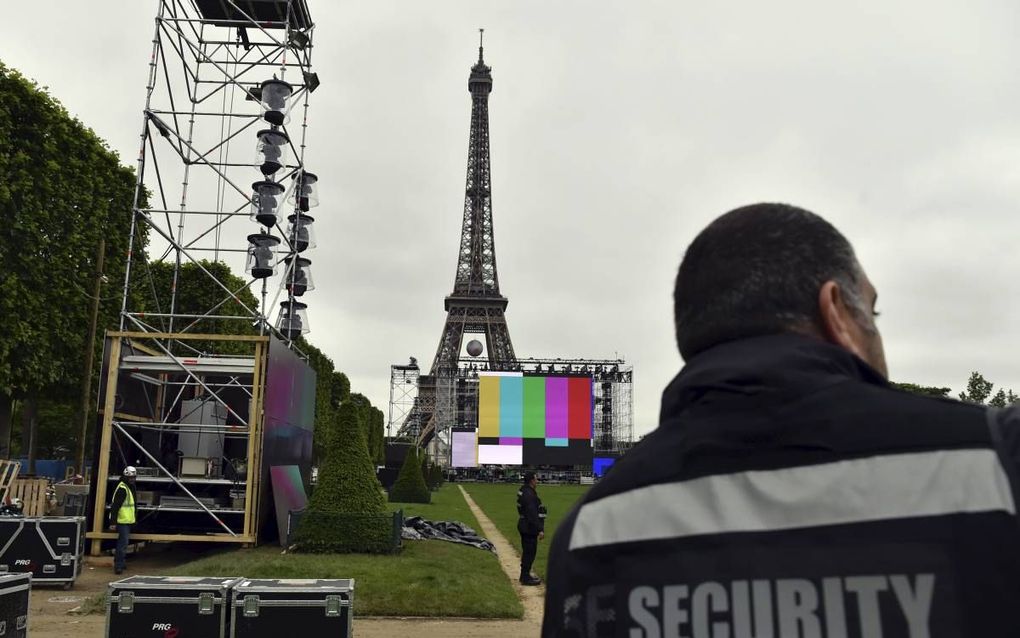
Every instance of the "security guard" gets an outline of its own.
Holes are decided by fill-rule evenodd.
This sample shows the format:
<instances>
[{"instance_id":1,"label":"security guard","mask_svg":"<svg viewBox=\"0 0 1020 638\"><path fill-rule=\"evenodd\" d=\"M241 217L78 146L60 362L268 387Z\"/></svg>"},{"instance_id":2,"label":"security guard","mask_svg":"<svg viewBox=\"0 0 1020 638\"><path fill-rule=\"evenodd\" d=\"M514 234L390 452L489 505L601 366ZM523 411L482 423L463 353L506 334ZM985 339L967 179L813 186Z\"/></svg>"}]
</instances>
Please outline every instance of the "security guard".
<instances>
[{"instance_id":1,"label":"security guard","mask_svg":"<svg viewBox=\"0 0 1020 638\"><path fill-rule=\"evenodd\" d=\"M628 452L568 516L553 539L543 637L842 638L1002 638L1020 636L1020 531L1017 514L1020 413L1016 408L993 413L980 406L910 394L890 387L874 308L877 295L845 238L823 218L788 205L760 204L731 211L709 224L690 245L681 263L674 290L676 335L686 366L664 391L659 428Z\"/></svg>"},{"instance_id":2,"label":"security guard","mask_svg":"<svg viewBox=\"0 0 1020 638\"><path fill-rule=\"evenodd\" d=\"M126 559L125 557L131 528L136 522L135 494L135 486L137 471L134 466L126 466L114 491L110 509L110 529L116 528L118 534L114 562L115 575L124 572Z\"/></svg>"},{"instance_id":3,"label":"security guard","mask_svg":"<svg viewBox=\"0 0 1020 638\"><path fill-rule=\"evenodd\" d=\"M531 573L531 569L537 553L537 541L544 539L544 526L546 510L537 494L536 488L538 480L534 471L527 471L524 475L524 481L517 493L518 529L521 538L522 552L521 563L520 584L527 586L536 586L541 584L542 580Z\"/></svg>"}]
</instances>

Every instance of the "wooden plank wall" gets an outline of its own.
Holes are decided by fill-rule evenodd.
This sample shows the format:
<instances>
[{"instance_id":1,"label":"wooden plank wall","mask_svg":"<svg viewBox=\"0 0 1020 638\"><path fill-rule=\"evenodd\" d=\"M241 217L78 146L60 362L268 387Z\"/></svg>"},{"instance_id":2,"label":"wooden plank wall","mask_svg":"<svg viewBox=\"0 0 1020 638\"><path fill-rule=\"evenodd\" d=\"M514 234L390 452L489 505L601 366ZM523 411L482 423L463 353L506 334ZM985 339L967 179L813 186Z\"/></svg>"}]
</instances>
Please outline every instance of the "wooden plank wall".
<instances>
[{"instance_id":1,"label":"wooden plank wall","mask_svg":"<svg viewBox=\"0 0 1020 638\"><path fill-rule=\"evenodd\" d=\"M46 515L47 505L47 496L46 492L50 482L49 478L19 478L14 481L11 492L11 497L21 499L23 506L23 514L27 517L40 517Z\"/></svg>"}]
</instances>

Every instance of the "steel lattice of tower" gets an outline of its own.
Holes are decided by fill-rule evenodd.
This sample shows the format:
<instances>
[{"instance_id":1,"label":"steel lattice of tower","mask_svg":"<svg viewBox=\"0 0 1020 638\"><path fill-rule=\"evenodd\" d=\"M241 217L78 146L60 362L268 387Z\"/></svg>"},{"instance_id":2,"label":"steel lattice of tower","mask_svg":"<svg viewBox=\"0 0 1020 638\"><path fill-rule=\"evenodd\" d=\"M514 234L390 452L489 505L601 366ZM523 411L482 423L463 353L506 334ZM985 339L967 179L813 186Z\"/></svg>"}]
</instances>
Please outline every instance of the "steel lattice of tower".
<instances>
[{"instance_id":1,"label":"steel lattice of tower","mask_svg":"<svg viewBox=\"0 0 1020 638\"><path fill-rule=\"evenodd\" d=\"M445 308L448 314L429 375L420 378L419 391L414 410L399 431L399 435L415 438L421 446L429 443L436 434L442 436L451 424L455 407L452 383L465 334L477 334L485 340L484 356L492 370L515 369L517 361L504 316L509 300L500 293L495 250L491 187L488 99L493 87L491 68L484 63L483 47L480 42L478 62L471 68L468 84L472 105L463 222L453 292L445 298Z\"/></svg>"}]
</instances>

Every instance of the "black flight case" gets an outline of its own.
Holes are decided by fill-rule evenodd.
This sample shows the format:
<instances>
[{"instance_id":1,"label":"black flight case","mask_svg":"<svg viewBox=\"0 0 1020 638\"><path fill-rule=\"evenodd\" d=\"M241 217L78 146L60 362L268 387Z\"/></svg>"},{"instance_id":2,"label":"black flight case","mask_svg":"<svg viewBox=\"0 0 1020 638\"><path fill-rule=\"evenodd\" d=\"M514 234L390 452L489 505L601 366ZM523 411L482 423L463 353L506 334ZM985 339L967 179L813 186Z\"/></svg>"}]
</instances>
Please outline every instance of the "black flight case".
<instances>
[{"instance_id":1,"label":"black flight case","mask_svg":"<svg viewBox=\"0 0 1020 638\"><path fill-rule=\"evenodd\" d=\"M349 638L352 634L354 581L350 579L336 579L326 580L306 579L266 580L245 579L234 587L232 595L230 631L230 638L277 638L281 636L297 635L321 638Z\"/></svg>"},{"instance_id":2,"label":"black flight case","mask_svg":"<svg viewBox=\"0 0 1020 638\"><path fill-rule=\"evenodd\" d=\"M0 635L4 638L25 638L28 634L28 620L31 582L31 575L27 573L0 574Z\"/></svg>"},{"instance_id":3,"label":"black flight case","mask_svg":"<svg viewBox=\"0 0 1020 638\"><path fill-rule=\"evenodd\" d=\"M85 517L0 517L0 572L23 572L32 574L32 584L62 584L66 588L71 587L82 571L85 542Z\"/></svg>"},{"instance_id":4,"label":"black flight case","mask_svg":"<svg viewBox=\"0 0 1020 638\"><path fill-rule=\"evenodd\" d=\"M134 576L110 583L107 609L106 638L162 638L169 636L212 638L226 638L227 609L230 589L242 579L237 578L150 576Z\"/></svg>"}]
</instances>

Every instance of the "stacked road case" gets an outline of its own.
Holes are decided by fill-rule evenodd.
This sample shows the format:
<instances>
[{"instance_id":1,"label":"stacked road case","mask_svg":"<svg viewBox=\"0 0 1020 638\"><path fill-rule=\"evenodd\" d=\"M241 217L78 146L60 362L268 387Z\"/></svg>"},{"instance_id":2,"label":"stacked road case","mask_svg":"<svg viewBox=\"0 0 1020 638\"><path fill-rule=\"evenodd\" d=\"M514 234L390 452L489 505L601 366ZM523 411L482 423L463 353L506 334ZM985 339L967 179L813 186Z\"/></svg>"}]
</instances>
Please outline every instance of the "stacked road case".
<instances>
[{"instance_id":1,"label":"stacked road case","mask_svg":"<svg viewBox=\"0 0 1020 638\"><path fill-rule=\"evenodd\" d=\"M235 586L232 596L230 638L274 638L287 635L299 626L301 635L335 638L349 638L352 634L353 615L352 611L354 581L349 579L315 580L263 580L247 579Z\"/></svg>"},{"instance_id":2,"label":"stacked road case","mask_svg":"<svg viewBox=\"0 0 1020 638\"><path fill-rule=\"evenodd\" d=\"M25 638L28 634L28 620L31 579L31 575L26 573L19 574L6 574L0 575L0 636L7 638Z\"/></svg>"},{"instance_id":3,"label":"stacked road case","mask_svg":"<svg viewBox=\"0 0 1020 638\"><path fill-rule=\"evenodd\" d=\"M209 638L277 638L297 632L301 635L328 638L349 638L352 634L354 581L347 579L325 580L262 580L235 578L211 578L135 576L110 584L107 617L107 638L136 638L140 636L199 636Z\"/></svg>"},{"instance_id":4,"label":"stacked road case","mask_svg":"<svg viewBox=\"0 0 1020 638\"><path fill-rule=\"evenodd\" d=\"M206 638L225 638L227 630L227 608L231 589L241 578L141 576L134 576L110 584L107 608L107 638L137 638L141 636L192 636Z\"/></svg>"},{"instance_id":5,"label":"stacked road case","mask_svg":"<svg viewBox=\"0 0 1020 638\"><path fill-rule=\"evenodd\" d=\"M21 572L31 574L33 584L62 584L66 588L72 586L82 570L84 550L85 519L81 517L0 517L0 572Z\"/></svg>"}]
</instances>

